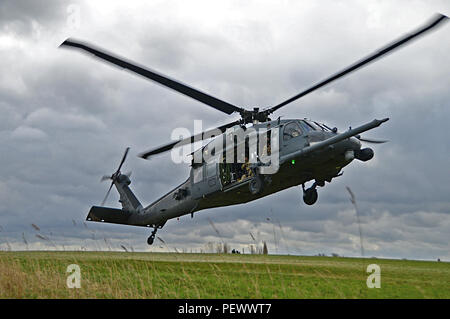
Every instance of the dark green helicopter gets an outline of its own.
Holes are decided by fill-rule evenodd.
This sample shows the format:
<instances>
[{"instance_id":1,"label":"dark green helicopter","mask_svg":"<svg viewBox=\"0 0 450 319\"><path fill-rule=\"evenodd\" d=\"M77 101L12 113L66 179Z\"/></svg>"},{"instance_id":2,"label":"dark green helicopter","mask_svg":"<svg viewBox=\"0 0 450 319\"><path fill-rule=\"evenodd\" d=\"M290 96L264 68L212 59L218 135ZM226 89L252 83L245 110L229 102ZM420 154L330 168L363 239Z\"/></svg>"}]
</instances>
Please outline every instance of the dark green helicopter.
<instances>
[{"instance_id":1,"label":"dark green helicopter","mask_svg":"<svg viewBox=\"0 0 450 319\"><path fill-rule=\"evenodd\" d=\"M229 115L236 113L240 115L240 119L213 129L173 142L141 154L144 159L180 147L191 147L194 142L212 140L207 144L191 153L192 158L190 174L187 180L145 208L128 187L130 183L129 174L124 174L120 171L130 148L126 149L118 168L111 176L104 176L101 180L112 180L111 184L101 206L92 206L86 220L93 221L149 227L154 228L147 242L152 245L157 230L163 227L168 220L210 208L246 203L297 185L302 185L304 202L308 205L312 205L318 200L317 187L323 187L328 182L342 174L342 168L355 160L368 161L375 155L371 148L361 148L361 142L372 143L384 143L384 141L361 138L360 134L379 126L389 119L375 120L343 132L319 122L306 119L280 119L272 120L268 117L282 107L370 63L415 39L446 21L448 17L438 14L423 26L409 33L350 66L277 105L263 110L256 107L251 110L238 107L174 80L88 44L84 42L67 39L61 45L81 49L117 66L131 71L194 99ZM122 210L103 206L114 184L119 192ZM305 190L305 183L313 181L311 186Z\"/></svg>"}]
</instances>

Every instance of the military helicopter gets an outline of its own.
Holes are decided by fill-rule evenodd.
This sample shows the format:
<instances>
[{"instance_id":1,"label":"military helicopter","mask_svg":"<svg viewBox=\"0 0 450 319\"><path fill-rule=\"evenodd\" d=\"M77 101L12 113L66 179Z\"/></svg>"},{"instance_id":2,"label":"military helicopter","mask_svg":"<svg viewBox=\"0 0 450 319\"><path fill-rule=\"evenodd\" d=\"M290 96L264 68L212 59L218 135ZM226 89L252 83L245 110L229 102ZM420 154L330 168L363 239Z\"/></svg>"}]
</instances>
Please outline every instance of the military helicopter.
<instances>
[{"instance_id":1,"label":"military helicopter","mask_svg":"<svg viewBox=\"0 0 450 319\"><path fill-rule=\"evenodd\" d=\"M372 148L361 148L361 143L383 143L387 141L362 138L360 134L379 126L389 119L374 120L363 125L341 132L323 123L306 119L280 119L272 120L269 116L284 106L388 54L447 21L448 16L437 14L425 24L346 68L277 105L262 110L258 107L249 110L228 103L175 80L82 41L68 39L60 45L80 49L114 65L128 70L194 99L228 115L239 114L240 119L213 129L184 138L140 154L145 159L176 148L190 146L195 142L212 140L192 153L190 176L185 181L151 204L144 208L129 187L131 182L128 174L122 174L121 169L127 156L129 147L125 152L116 171L110 176L104 176L101 180L111 180L111 184L101 205L92 207L87 216L88 221L102 222L149 227L154 228L147 242L150 246L153 243L157 230L163 227L168 220L199 211L211 208L246 203L295 186L302 185L304 204L313 205L318 199L317 187L323 186L342 174L342 169L354 160L369 161L374 155ZM122 209L103 207L114 184L117 189ZM309 188L305 188L305 183L314 181Z\"/></svg>"}]
</instances>

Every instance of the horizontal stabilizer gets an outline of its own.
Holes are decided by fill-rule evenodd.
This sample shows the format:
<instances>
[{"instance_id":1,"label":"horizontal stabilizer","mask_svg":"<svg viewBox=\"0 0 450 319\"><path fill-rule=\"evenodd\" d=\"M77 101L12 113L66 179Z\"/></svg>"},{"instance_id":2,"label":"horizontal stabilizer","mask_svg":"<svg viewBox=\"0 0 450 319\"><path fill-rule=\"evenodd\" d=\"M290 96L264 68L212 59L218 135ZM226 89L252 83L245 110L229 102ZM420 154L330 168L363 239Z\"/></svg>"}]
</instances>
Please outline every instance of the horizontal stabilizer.
<instances>
[{"instance_id":1,"label":"horizontal stabilizer","mask_svg":"<svg viewBox=\"0 0 450 319\"><path fill-rule=\"evenodd\" d=\"M92 206L86 219L86 220L91 221L111 223L122 224L129 224L128 221L132 213L119 209L110 208L97 206Z\"/></svg>"}]
</instances>

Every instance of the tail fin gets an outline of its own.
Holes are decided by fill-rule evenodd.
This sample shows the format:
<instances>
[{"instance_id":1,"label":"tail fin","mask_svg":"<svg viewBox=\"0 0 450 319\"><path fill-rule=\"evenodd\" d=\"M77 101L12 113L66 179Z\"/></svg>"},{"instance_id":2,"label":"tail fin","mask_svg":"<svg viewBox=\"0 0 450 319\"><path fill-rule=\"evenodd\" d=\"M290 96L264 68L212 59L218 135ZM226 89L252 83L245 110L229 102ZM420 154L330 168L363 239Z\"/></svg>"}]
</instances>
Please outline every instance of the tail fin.
<instances>
[{"instance_id":1,"label":"tail fin","mask_svg":"<svg viewBox=\"0 0 450 319\"><path fill-rule=\"evenodd\" d=\"M117 177L112 180L117 189L119 193L120 197L119 201L122 205L123 211L135 212L140 210L143 208L142 205L128 186L131 182L128 176L120 173Z\"/></svg>"},{"instance_id":2,"label":"tail fin","mask_svg":"<svg viewBox=\"0 0 450 319\"><path fill-rule=\"evenodd\" d=\"M120 197L119 201L122 205L122 209L118 209L99 206L92 206L86 219L86 220L91 221L113 223L130 225L129 218L135 213L139 212L142 208L141 204L128 186L131 182L128 176L120 173L113 176L113 185L115 185L119 193Z\"/></svg>"},{"instance_id":3,"label":"tail fin","mask_svg":"<svg viewBox=\"0 0 450 319\"><path fill-rule=\"evenodd\" d=\"M111 184L101 205L99 206L103 206L107 199L109 195L113 185L115 185L119 193L120 197L119 201L122 205L122 210L126 212L139 212L143 208L140 202L132 192L128 186L131 182L129 177L131 173L127 174L121 174L120 170L125 161L128 154L130 148L127 147L116 172L109 176L106 175L101 178L101 181L112 180Z\"/></svg>"}]
</instances>

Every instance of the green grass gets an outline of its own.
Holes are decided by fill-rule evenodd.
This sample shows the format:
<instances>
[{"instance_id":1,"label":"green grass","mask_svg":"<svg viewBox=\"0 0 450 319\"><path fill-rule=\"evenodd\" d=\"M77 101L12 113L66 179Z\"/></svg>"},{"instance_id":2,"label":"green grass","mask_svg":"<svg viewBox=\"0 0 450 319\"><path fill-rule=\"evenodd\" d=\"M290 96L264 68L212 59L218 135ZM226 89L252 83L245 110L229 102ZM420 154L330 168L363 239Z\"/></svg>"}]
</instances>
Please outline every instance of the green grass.
<instances>
[{"instance_id":1,"label":"green grass","mask_svg":"<svg viewBox=\"0 0 450 319\"><path fill-rule=\"evenodd\" d=\"M0 298L7 298L450 298L450 264L441 262L323 257L258 255L141 253L109 252L0 252ZM69 264L78 264L81 269L81 289L68 289L66 285L67 276L66 269ZM368 274L365 270L369 264L378 264L381 268L381 288L367 289L366 282Z\"/></svg>"}]
</instances>

